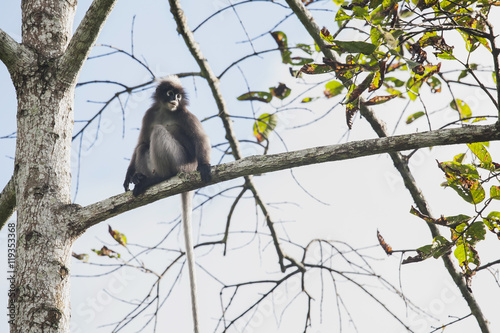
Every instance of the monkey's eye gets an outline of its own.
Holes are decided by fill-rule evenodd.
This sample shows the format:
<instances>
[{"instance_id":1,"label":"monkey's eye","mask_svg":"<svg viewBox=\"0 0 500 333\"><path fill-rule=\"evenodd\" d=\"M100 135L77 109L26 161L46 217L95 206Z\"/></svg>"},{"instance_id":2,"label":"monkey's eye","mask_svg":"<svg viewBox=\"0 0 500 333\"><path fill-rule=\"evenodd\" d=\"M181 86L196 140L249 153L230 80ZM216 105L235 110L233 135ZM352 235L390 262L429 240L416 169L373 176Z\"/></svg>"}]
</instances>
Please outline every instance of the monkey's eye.
<instances>
[{"instance_id":1,"label":"monkey's eye","mask_svg":"<svg viewBox=\"0 0 500 333\"><path fill-rule=\"evenodd\" d=\"M179 100L180 101L182 97L182 95L178 93L179 94L175 94L177 95L175 96L177 100Z\"/></svg>"},{"instance_id":2,"label":"monkey's eye","mask_svg":"<svg viewBox=\"0 0 500 333\"><path fill-rule=\"evenodd\" d=\"M174 95L173 90L172 92L171 90L167 92L167 96L171 97L172 96Z\"/></svg>"}]
</instances>

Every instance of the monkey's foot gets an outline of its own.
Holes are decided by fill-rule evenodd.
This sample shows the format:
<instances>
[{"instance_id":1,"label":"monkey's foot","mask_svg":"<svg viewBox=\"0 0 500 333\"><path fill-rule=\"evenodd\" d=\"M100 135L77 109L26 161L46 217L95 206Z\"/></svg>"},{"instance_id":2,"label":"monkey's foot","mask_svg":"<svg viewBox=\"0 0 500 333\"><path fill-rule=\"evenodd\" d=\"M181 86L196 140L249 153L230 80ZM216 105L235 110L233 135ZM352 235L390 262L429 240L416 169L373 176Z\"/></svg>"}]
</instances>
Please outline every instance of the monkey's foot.
<instances>
[{"instance_id":1,"label":"monkey's foot","mask_svg":"<svg viewBox=\"0 0 500 333\"><path fill-rule=\"evenodd\" d=\"M147 177L143 174L139 173L135 173L132 177L130 181L136 185L138 185L146 180Z\"/></svg>"}]
</instances>

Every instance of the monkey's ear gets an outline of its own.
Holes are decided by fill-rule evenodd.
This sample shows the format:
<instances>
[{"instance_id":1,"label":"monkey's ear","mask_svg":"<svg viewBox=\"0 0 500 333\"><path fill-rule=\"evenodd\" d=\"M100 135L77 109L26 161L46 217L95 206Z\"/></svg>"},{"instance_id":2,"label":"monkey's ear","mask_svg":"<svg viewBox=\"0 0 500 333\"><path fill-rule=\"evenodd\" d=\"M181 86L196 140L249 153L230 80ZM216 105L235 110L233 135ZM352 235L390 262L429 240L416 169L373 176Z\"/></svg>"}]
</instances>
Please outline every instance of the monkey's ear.
<instances>
[{"instance_id":1,"label":"monkey's ear","mask_svg":"<svg viewBox=\"0 0 500 333\"><path fill-rule=\"evenodd\" d=\"M197 170L198 172L199 170L202 181L206 183L211 181L212 177L211 172L211 165L209 164L199 164L197 168Z\"/></svg>"}]
</instances>

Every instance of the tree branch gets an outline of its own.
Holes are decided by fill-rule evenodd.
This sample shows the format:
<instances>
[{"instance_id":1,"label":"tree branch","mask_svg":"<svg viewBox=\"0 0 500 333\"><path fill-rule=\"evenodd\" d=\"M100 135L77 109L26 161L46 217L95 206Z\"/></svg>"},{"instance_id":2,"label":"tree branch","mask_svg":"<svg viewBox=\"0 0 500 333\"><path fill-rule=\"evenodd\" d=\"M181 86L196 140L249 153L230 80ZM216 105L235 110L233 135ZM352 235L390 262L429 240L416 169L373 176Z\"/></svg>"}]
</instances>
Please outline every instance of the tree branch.
<instances>
[{"instance_id":1,"label":"tree branch","mask_svg":"<svg viewBox=\"0 0 500 333\"><path fill-rule=\"evenodd\" d=\"M450 254L446 254L441 257L448 272L461 292L483 333L489 332L488 324L477 302L467 287L462 275L456 268ZM415 180L408 167L407 161L397 151L390 154L396 168L400 173L404 181L405 186L409 191L419 210L428 216L432 215L430 211L428 203L417 185ZM361 107L361 113L370 123L380 137L387 136L384 126L376 126L380 124L372 112L367 112L367 107ZM432 223L427 223L433 238L440 235L438 227ZM499 132L500 128L498 121L496 127Z\"/></svg>"},{"instance_id":2,"label":"tree branch","mask_svg":"<svg viewBox=\"0 0 500 333\"><path fill-rule=\"evenodd\" d=\"M238 140L234 131L231 119L221 92L219 84L219 80L212 70L207 60L203 55L197 42L195 41L194 36L187 23L187 20L181 8L178 0L169 0L171 11L177 24L178 31L182 36L188 48L198 64L202 73L209 85L219 110L219 116L223 123L224 128L226 132L226 136L231 148L231 152L237 161L242 158ZM252 193L266 220L267 225L270 230L276 250L281 270L284 272L286 269L284 262L284 258L291 260L284 252L280 245L278 236L275 230L271 215L261 197L259 192L253 182L252 177L249 175L245 177L245 183Z\"/></svg>"},{"instance_id":3,"label":"tree branch","mask_svg":"<svg viewBox=\"0 0 500 333\"><path fill-rule=\"evenodd\" d=\"M94 0L77 29L70 42L65 53L60 60L61 71L61 75L60 79L64 80L68 84L75 82L77 77L95 42L107 18L111 12L117 0Z\"/></svg>"},{"instance_id":4,"label":"tree branch","mask_svg":"<svg viewBox=\"0 0 500 333\"><path fill-rule=\"evenodd\" d=\"M6 66L8 70L11 75L19 70L19 65L24 63L29 64L33 63L34 59L33 53L27 48L21 44L17 43L13 38L0 28L0 59Z\"/></svg>"},{"instance_id":5,"label":"tree branch","mask_svg":"<svg viewBox=\"0 0 500 333\"><path fill-rule=\"evenodd\" d=\"M221 92L219 80L212 70L207 60L202 53L198 43L196 41L192 32L188 27L186 18L180 6L179 1L175 0L169 0L171 10L177 25L177 29L183 38L189 50L200 67L203 77L206 79L214 97L219 111L219 116L227 133L227 138L230 144L235 159L239 159L242 157L240 152L239 143L235 135L229 113Z\"/></svg>"},{"instance_id":6,"label":"tree branch","mask_svg":"<svg viewBox=\"0 0 500 333\"><path fill-rule=\"evenodd\" d=\"M14 181L13 175L7 184L0 194L0 231L7 221L12 215L16 209L16 199Z\"/></svg>"},{"instance_id":7,"label":"tree branch","mask_svg":"<svg viewBox=\"0 0 500 333\"><path fill-rule=\"evenodd\" d=\"M488 324L478 304L471 293L469 292L461 273L457 271L450 257L445 255L442 257L445 267L459 289L476 319L483 333L489 332ZM300 0L286 0L286 1L302 23L311 36L320 47L324 54L328 57L335 60L336 58L330 49L323 47L325 44L320 35L320 30L313 17ZM404 181L405 185L410 192L417 206L424 211L430 216L427 203L416 183L408 167L407 162L399 152L395 151L389 153L396 168L400 173ZM384 124L379 121L371 109L363 105L360 110L363 116L367 119L379 137L383 138L388 136ZM439 235L439 229L434 225L428 224L433 236ZM492 129L496 129L496 136L500 131L500 118Z\"/></svg>"},{"instance_id":8,"label":"tree branch","mask_svg":"<svg viewBox=\"0 0 500 333\"><path fill-rule=\"evenodd\" d=\"M255 174L278 171L295 167L327 162L351 159L360 157L433 146L443 146L464 143L480 142L491 140L500 140L500 129L493 125L485 125L432 131L389 137L351 142L342 144L311 148L292 152L261 156L252 156L236 161L212 167L212 179L210 183L206 184L201 181L197 172L186 174L181 174L150 188L142 195L135 197L129 192L115 196L82 208L72 204L69 209L76 210L73 221L69 227L75 235L81 234L88 228L109 218L167 197L204 186Z\"/></svg>"}]
</instances>

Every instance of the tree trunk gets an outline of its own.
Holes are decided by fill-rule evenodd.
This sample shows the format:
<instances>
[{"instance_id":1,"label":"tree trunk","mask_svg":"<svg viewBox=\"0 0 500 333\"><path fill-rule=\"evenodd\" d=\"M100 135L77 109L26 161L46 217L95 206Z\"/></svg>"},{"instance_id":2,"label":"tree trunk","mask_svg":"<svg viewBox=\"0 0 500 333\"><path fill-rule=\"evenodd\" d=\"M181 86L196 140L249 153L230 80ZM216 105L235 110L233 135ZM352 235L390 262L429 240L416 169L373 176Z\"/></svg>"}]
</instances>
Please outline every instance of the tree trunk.
<instances>
[{"instance_id":1,"label":"tree trunk","mask_svg":"<svg viewBox=\"0 0 500 333\"><path fill-rule=\"evenodd\" d=\"M23 45L33 50L36 55L33 62L21 64L15 73L11 73L18 99L16 156L15 167L17 210L17 244L15 278L15 291L8 304L15 304L15 317L10 320L11 332L69 332L70 316L70 263L73 238L67 231L68 222L62 209L71 203L71 192L70 157L73 122L74 82L67 82L58 75L58 60L63 54L70 40L76 1L38 1L22 1L23 17Z\"/></svg>"}]
</instances>

